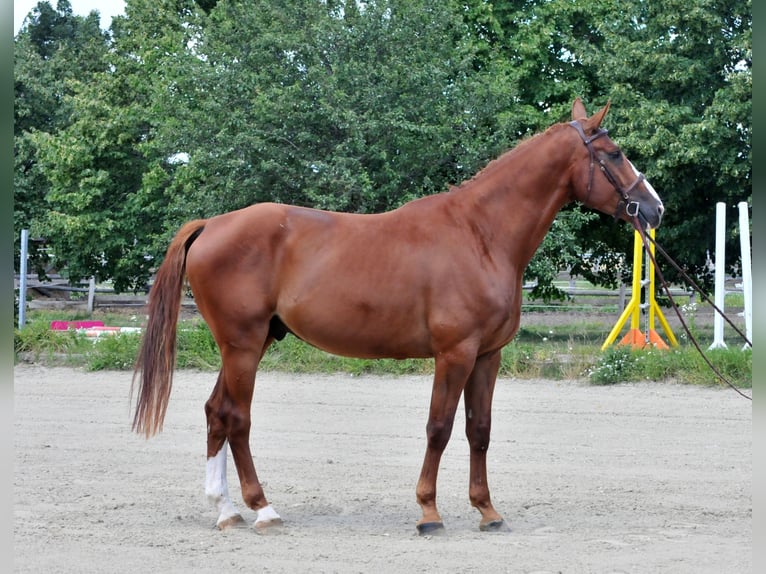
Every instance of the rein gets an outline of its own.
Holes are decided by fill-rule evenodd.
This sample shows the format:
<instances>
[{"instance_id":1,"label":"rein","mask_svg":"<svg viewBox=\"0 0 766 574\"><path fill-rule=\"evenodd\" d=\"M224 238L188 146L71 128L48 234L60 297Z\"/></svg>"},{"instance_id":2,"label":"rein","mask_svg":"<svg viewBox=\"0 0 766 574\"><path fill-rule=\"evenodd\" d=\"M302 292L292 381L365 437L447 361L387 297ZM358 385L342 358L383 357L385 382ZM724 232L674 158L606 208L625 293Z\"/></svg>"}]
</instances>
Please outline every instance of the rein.
<instances>
[{"instance_id":1,"label":"rein","mask_svg":"<svg viewBox=\"0 0 766 574\"><path fill-rule=\"evenodd\" d=\"M700 293L705 300L712 305L715 311L720 314L752 349L752 343L747 337L713 302L664 250L657 243L655 239L645 233L636 216L632 220L633 225L640 235L662 286L680 322L691 341L706 363L719 379L744 398L752 401L752 397L744 393L739 389L715 367L703 351L684 320L671 294L668 286L657 264L648 242L651 241L654 246L681 275L693 289Z\"/></svg>"},{"instance_id":2,"label":"rein","mask_svg":"<svg viewBox=\"0 0 766 574\"><path fill-rule=\"evenodd\" d=\"M578 121L572 121L568 124L576 130L589 152L590 157L589 178L587 189L587 197L589 197L592 189L595 163L598 161L600 170L621 197L621 201L617 205L614 215L616 219L619 215L619 213L623 208L628 216L634 218L638 216L639 210L639 203L630 199L630 192L646 179L643 173L639 173L636 179L626 188L622 187L609 169L603 159L596 159L596 153L593 147L592 142L599 138L608 134L608 130L601 128L595 131L591 138L587 137L581 125Z\"/></svg>"}]
</instances>

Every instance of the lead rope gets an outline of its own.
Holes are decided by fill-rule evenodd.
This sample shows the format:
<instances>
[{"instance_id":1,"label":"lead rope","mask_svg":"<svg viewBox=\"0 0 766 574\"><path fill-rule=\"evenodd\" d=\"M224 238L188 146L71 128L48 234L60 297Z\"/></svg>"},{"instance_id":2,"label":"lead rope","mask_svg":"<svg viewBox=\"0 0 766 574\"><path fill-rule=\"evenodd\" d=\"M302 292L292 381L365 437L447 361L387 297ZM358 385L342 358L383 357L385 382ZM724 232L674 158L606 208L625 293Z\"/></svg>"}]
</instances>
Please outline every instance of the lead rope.
<instances>
[{"instance_id":1,"label":"lead rope","mask_svg":"<svg viewBox=\"0 0 766 574\"><path fill-rule=\"evenodd\" d=\"M735 330L752 349L752 343L710 299L696 284L669 256L657 243L652 237L646 235L636 216L633 220L634 227L638 230L648 254L664 290L680 322L691 341L706 363L719 379L744 398L752 401L752 397L744 393L739 389L715 367L703 351L696 339L692 334L681 314L673 298L661 272L656 263L655 258L648 244L648 239L693 288L700 293L703 297Z\"/></svg>"}]
</instances>

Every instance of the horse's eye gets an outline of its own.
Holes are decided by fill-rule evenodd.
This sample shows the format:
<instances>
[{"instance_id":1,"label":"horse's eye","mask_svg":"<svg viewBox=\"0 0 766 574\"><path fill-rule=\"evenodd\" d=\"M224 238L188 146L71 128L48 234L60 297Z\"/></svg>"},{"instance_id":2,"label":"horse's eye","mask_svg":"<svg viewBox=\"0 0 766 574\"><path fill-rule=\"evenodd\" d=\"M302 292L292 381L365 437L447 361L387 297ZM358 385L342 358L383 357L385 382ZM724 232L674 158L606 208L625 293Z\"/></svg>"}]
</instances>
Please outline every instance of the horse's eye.
<instances>
[{"instance_id":1,"label":"horse's eye","mask_svg":"<svg viewBox=\"0 0 766 574\"><path fill-rule=\"evenodd\" d=\"M609 152L607 152L608 157L613 160L618 160L621 158L622 154L621 150L617 149Z\"/></svg>"}]
</instances>

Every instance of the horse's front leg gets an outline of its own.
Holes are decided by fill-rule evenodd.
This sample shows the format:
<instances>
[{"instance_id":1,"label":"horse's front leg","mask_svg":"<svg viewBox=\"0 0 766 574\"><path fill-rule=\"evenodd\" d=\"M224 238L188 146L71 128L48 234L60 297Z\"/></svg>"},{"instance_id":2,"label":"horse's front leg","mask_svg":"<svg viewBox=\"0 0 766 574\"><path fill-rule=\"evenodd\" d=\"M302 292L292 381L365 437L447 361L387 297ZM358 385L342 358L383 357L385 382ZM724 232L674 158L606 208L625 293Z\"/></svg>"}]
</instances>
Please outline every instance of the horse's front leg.
<instances>
[{"instance_id":1,"label":"horse's front leg","mask_svg":"<svg viewBox=\"0 0 766 574\"><path fill-rule=\"evenodd\" d=\"M470 352L453 352L439 354L435 361L435 371L428 422L426 427L427 439L427 448L416 491L417 500L422 509L423 515L416 525L418 532L422 535L442 532L444 527L443 522L436 505L436 487L438 470L442 454L450 438L459 399L475 360L475 354Z\"/></svg>"},{"instance_id":2,"label":"horse's front leg","mask_svg":"<svg viewBox=\"0 0 766 574\"><path fill-rule=\"evenodd\" d=\"M500 350L478 357L466 385L464 393L464 403L466 414L466 433L470 450L470 464L469 497L471 504L479 510L482 516L480 523L480 531L504 531L508 529L501 515L496 511L491 502L487 478L486 458L490 440L492 399L501 356Z\"/></svg>"}]
</instances>

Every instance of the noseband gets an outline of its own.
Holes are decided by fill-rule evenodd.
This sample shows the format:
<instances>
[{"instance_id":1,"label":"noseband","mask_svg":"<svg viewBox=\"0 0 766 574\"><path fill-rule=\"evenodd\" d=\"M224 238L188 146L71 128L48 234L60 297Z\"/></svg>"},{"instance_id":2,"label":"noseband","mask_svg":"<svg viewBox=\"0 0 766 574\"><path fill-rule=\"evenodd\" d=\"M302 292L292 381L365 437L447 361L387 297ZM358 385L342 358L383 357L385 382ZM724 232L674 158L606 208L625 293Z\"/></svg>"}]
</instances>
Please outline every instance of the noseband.
<instances>
[{"instance_id":1,"label":"noseband","mask_svg":"<svg viewBox=\"0 0 766 574\"><path fill-rule=\"evenodd\" d=\"M614 214L615 218L619 217L620 211L624 209L626 214L632 218L638 216L640 204L636 201L630 198L630 192L645 180L645 176L640 172L637 177L627 188L623 188L611 172L603 159L596 160L596 155L592 142L599 138L608 134L608 130L600 128L588 139L582 127L578 121L572 121L568 124L575 129L588 149L590 157L590 161L589 178L586 197L589 197L592 189L594 173L594 166L597 161L602 172L621 197Z\"/></svg>"}]
</instances>

